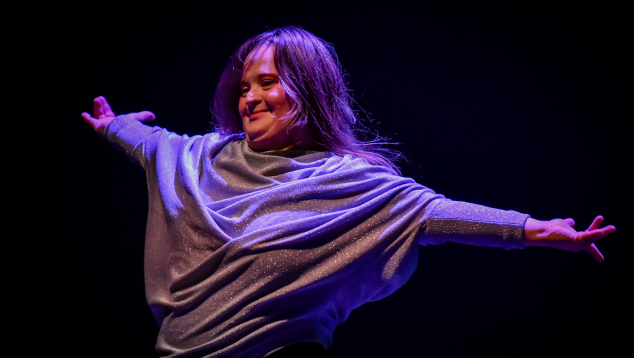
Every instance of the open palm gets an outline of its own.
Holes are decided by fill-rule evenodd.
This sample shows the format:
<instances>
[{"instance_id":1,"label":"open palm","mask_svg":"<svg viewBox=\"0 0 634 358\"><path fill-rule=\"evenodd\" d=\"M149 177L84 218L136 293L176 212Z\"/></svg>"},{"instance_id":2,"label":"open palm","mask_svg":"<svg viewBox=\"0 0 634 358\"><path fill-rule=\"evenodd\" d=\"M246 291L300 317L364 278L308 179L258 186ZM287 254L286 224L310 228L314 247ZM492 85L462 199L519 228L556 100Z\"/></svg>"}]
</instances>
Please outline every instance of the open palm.
<instances>
[{"instance_id":1,"label":"open palm","mask_svg":"<svg viewBox=\"0 0 634 358\"><path fill-rule=\"evenodd\" d=\"M539 221L532 219L527 220L525 227L526 239L525 246L539 246L555 248L568 251L578 252L584 250L591 254L597 261L603 262L604 258L596 246L595 243L615 231L615 227L611 225L601 228L603 220L603 216L597 216L587 230L578 232L574 228L575 223L573 219L555 219L548 221Z\"/></svg>"},{"instance_id":2,"label":"open palm","mask_svg":"<svg viewBox=\"0 0 634 358\"><path fill-rule=\"evenodd\" d=\"M105 130L112 120L116 117L114 113L106 100L103 96L99 96L93 100L93 116L86 112L82 112L82 117L91 127L95 132L101 136L105 136ZM130 113L129 116L136 120L143 122L153 121L155 119L155 115L151 112L147 111L136 113Z\"/></svg>"}]
</instances>

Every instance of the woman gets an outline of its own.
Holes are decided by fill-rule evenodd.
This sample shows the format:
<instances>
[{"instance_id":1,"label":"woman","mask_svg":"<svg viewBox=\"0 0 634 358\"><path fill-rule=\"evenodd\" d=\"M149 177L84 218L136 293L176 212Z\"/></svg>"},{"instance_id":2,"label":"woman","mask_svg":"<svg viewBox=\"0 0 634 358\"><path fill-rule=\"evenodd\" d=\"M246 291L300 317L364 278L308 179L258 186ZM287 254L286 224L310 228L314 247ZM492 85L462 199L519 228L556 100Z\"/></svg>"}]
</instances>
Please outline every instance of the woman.
<instances>
[{"instance_id":1,"label":"woman","mask_svg":"<svg viewBox=\"0 0 634 358\"><path fill-rule=\"evenodd\" d=\"M363 142L355 134L359 129L334 51L316 36L295 27L285 27L256 36L240 47L225 70L215 94L213 112L217 122L217 132L191 137L178 135L140 123L155 120L151 111L116 117L103 97L94 100L94 115L82 114L87 123L147 171L150 206L147 229L145 263L147 300L161 329L155 349L163 356L186 357L261 357L322 355L330 345L333 331L357 306L389 295L406 282L416 267L417 245L437 244L447 241L507 248L520 248L533 245L573 251L587 250L599 263L604 259L594 243L616 230L611 226L600 228L602 217L597 217L587 231L575 232L573 219L537 221L524 214L449 200L408 178L400 177L393 161L394 153L380 148L381 140Z\"/></svg>"}]
</instances>

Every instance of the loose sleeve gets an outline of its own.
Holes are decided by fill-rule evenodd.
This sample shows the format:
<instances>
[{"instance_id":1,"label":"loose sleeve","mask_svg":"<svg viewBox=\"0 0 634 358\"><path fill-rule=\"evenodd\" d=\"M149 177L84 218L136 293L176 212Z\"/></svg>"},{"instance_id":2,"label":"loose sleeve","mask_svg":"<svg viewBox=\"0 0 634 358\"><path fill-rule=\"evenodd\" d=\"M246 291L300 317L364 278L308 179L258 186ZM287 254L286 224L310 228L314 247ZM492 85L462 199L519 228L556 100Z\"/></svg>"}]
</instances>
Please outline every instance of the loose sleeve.
<instances>
[{"instance_id":1,"label":"loose sleeve","mask_svg":"<svg viewBox=\"0 0 634 358\"><path fill-rule=\"evenodd\" d=\"M480 246L499 247L506 249L523 248L524 232L524 225L529 215L509 210L502 210L465 202L443 199L432 211L423 224L420 244L440 244L447 241Z\"/></svg>"},{"instance_id":2,"label":"loose sleeve","mask_svg":"<svg viewBox=\"0 0 634 358\"><path fill-rule=\"evenodd\" d=\"M108 126L105 133L107 141L116 149L124 152L130 160L147 170L147 162L149 146L146 139L153 133L162 129L158 127L153 127L147 126L127 115L122 115L116 117Z\"/></svg>"}]
</instances>

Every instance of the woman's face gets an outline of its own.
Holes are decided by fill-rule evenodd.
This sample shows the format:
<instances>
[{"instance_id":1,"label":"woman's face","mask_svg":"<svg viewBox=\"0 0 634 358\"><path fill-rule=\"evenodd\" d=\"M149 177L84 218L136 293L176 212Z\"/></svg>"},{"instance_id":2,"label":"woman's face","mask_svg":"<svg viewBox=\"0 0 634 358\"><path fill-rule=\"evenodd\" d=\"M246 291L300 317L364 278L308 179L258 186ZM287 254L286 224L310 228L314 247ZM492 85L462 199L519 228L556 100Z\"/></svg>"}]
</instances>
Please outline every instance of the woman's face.
<instances>
[{"instance_id":1,"label":"woman's face","mask_svg":"<svg viewBox=\"0 0 634 358\"><path fill-rule=\"evenodd\" d=\"M279 150L290 149L296 145L296 141L290 128L291 120L288 116L291 106L286 97L275 66L273 46L264 46L254 50L249 56L246 61L241 82L241 96L239 102L239 112L241 116L247 142L252 149L259 150Z\"/></svg>"}]
</instances>

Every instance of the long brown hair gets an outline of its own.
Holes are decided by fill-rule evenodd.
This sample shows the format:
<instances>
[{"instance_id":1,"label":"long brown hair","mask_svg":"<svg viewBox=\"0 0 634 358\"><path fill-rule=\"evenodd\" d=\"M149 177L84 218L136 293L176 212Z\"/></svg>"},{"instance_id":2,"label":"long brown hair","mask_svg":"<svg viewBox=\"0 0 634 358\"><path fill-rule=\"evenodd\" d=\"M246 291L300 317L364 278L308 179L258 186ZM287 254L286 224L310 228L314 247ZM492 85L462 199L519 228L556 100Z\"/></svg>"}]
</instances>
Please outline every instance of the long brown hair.
<instances>
[{"instance_id":1,"label":"long brown hair","mask_svg":"<svg viewBox=\"0 0 634 358\"><path fill-rule=\"evenodd\" d=\"M340 65L333 47L309 32L298 27L288 26L260 34L246 41L231 58L222 75L213 98L212 113L216 122L215 130L224 134L243 133L242 120L238 111L238 104L241 93L240 83L245 61L250 52L260 47L272 45L274 49L274 59L282 87L288 97L291 107L292 126L307 126L315 143L322 149L341 155L350 154L366 159L370 163L387 167L400 174L399 169L394 162L402 156L398 151L383 147L392 143L375 134L373 139L366 139L371 133L360 121L353 109L355 102L346 87Z\"/></svg>"}]
</instances>

